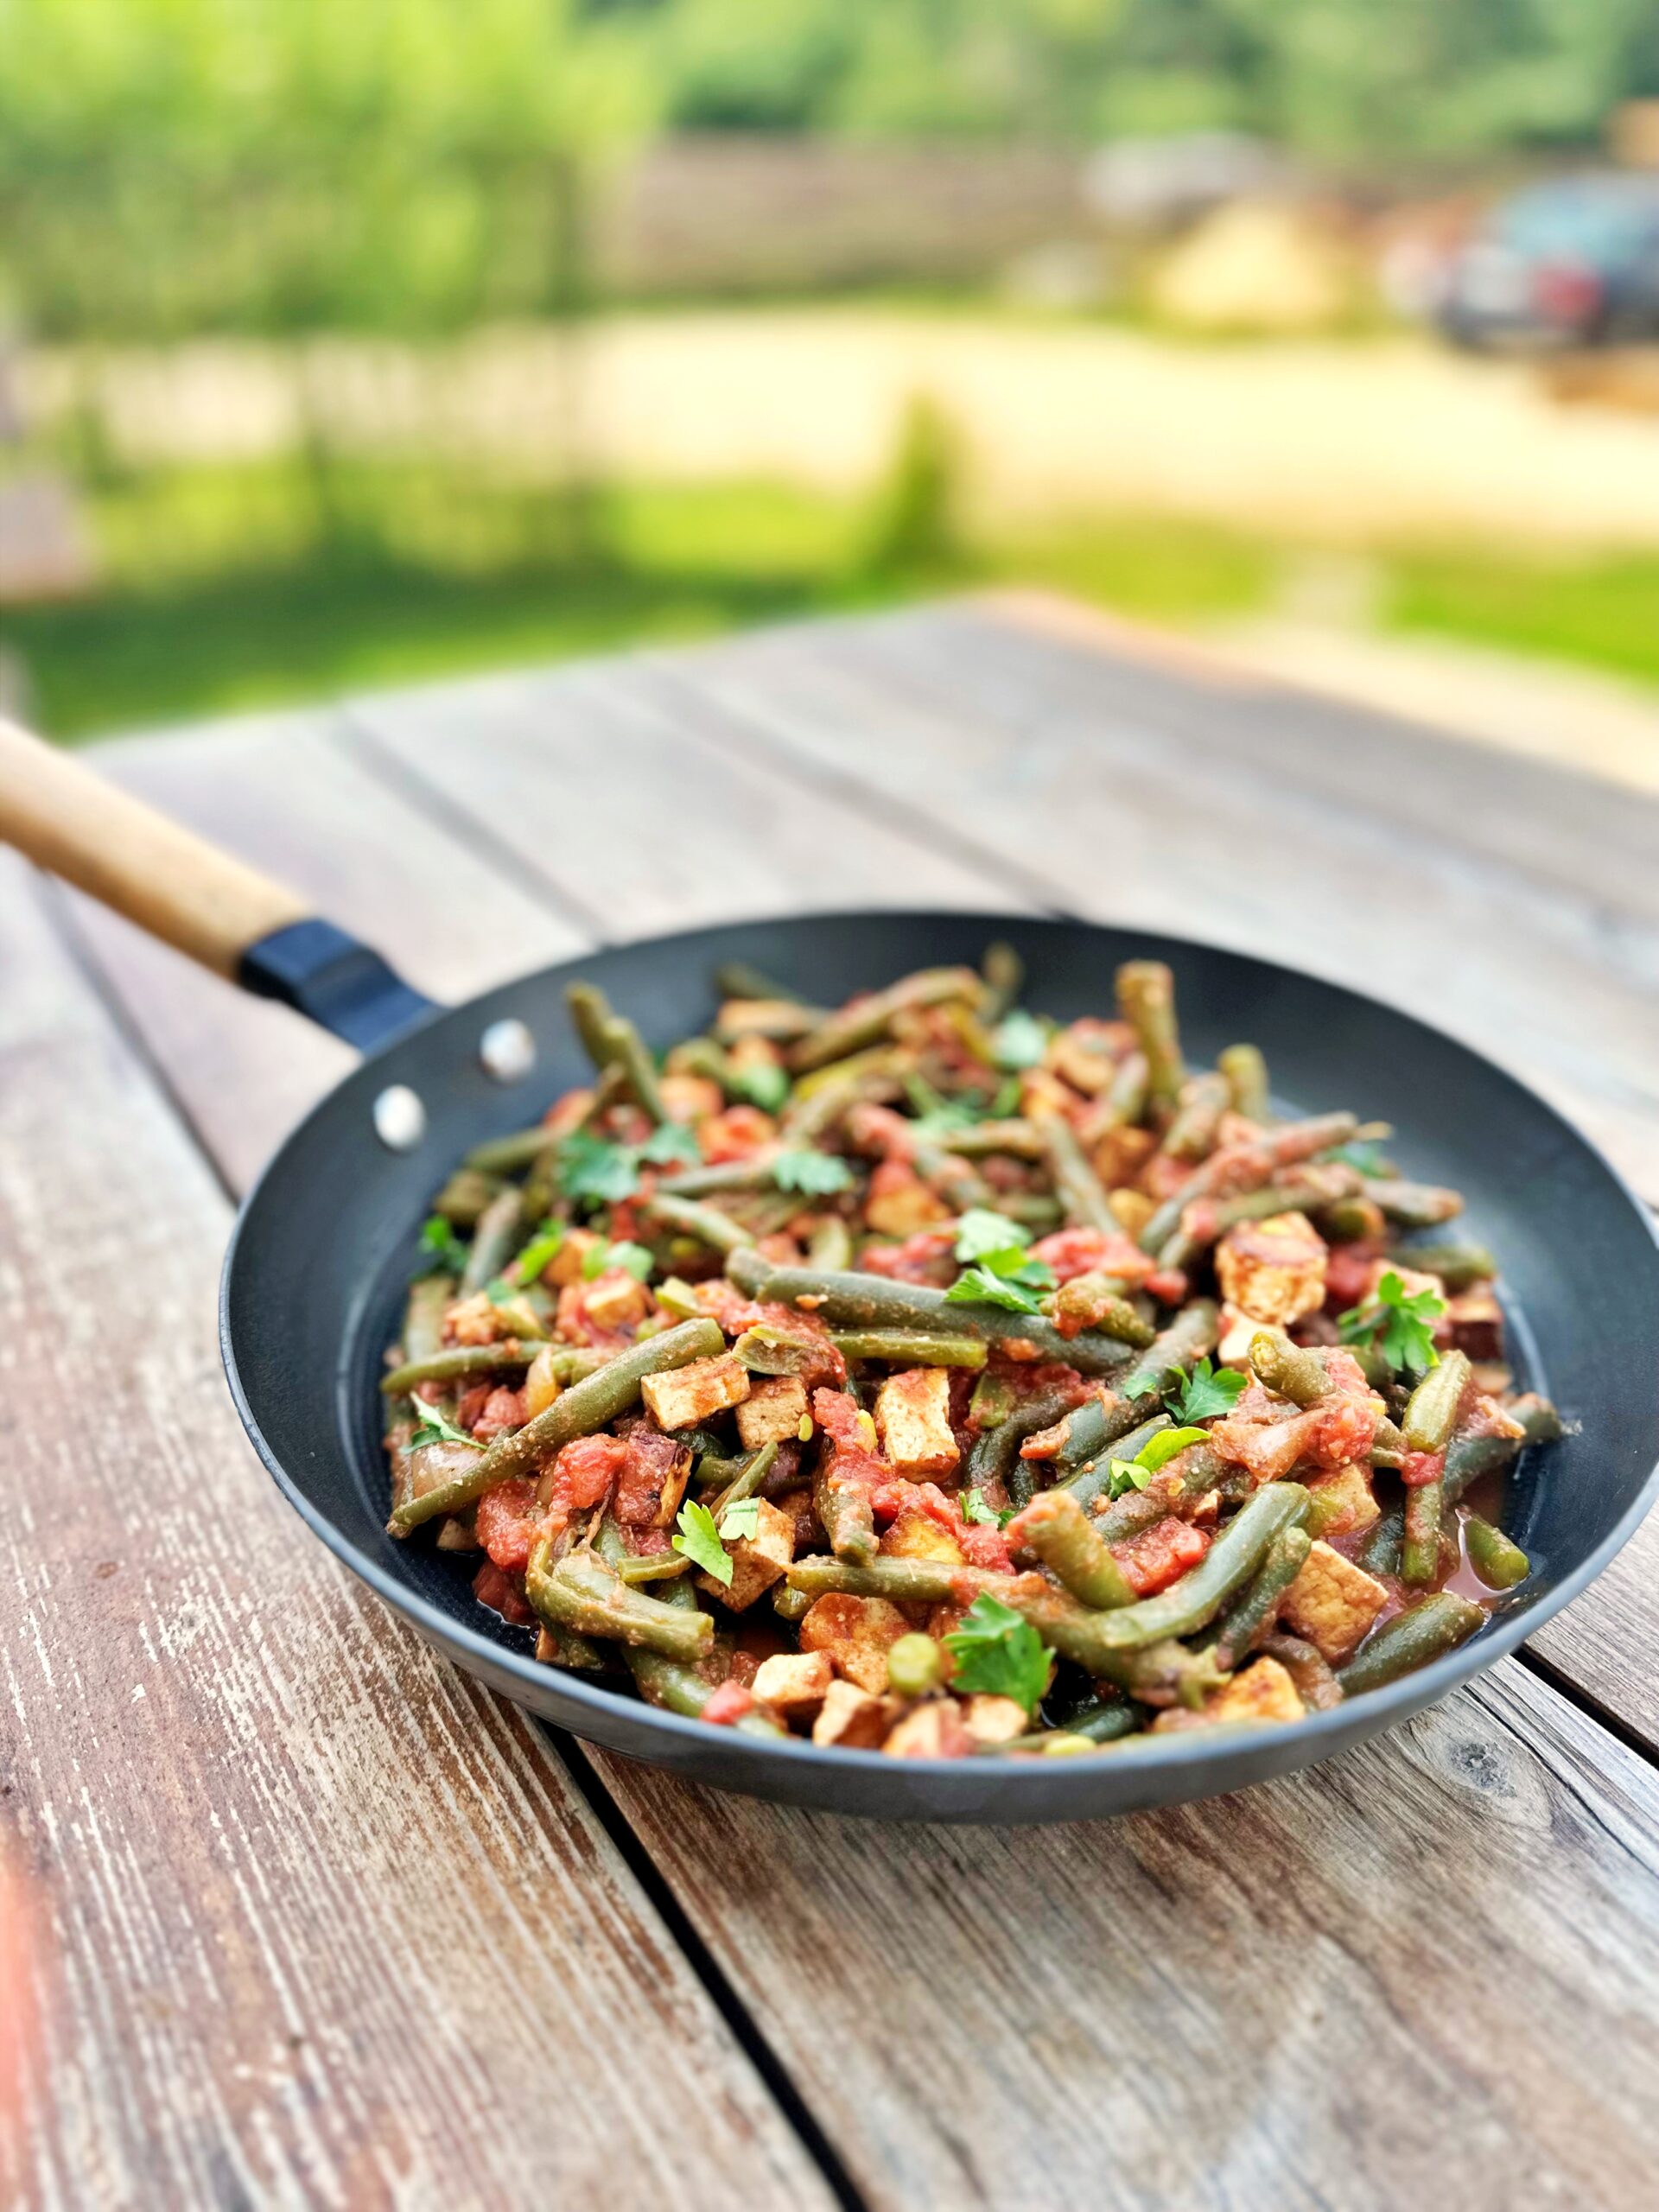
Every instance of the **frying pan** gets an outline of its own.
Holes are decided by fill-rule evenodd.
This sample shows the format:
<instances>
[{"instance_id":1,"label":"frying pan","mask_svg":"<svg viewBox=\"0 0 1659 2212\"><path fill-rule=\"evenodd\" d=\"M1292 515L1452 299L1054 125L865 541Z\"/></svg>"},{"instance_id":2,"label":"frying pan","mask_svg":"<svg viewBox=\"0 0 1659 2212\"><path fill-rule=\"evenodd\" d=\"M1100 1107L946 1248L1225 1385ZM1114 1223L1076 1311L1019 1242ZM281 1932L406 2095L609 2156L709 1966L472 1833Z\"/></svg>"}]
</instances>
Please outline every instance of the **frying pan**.
<instances>
[{"instance_id":1,"label":"frying pan","mask_svg":"<svg viewBox=\"0 0 1659 2212\"><path fill-rule=\"evenodd\" d=\"M280 999L358 1047L366 1058L291 1134L244 1201L224 1266L220 1337L230 1389L259 1457L309 1528L418 1632L492 1688L574 1733L694 1779L795 1804L869 1815L1002 1823L1100 1816L1240 1788L1338 1752L1419 1710L1504 1654L1588 1585L1637 1526L1659 1479L1659 1398L1650 1382L1659 1337L1659 1250L1647 1210L1598 1152L1527 1089L1465 1046L1381 1002L1273 963L1196 942L1062 920L912 912L815 915L717 927L593 953L442 1010L405 985L377 954L306 910L303 903L20 732L0 723L0 832L32 857L249 990ZM1166 959L1176 972L1184 1039L1201 1060L1242 1035L1261 1043L1287 1112L1347 1105L1396 1123L1405 1173L1463 1189L1474 1226L1503 1262L1519 1379L1551 1395L1578 1428L1511 1477L1504 1515L1535 1569L1519 1597L1468 1644L1400 1682L1292 1725L1145 1738L1100 1756L1066 1760L920 1762L763 1741L671 1714L531 1659L528 1639L474 1602L468 1563L383 1533L389 1484L379 1443L378 1376L398 1321L428 1199L464 1150L532 1121L586 1070L563 1003L565 981L579 974L598 983L658 1048L707 1024L715 964L748 960L830 1004L919 966L976 961L992 937L1010 939L1027 963L1029 1002L1063 1019L1099 1012L1124 958Z\"/></svg>"}]
</instances>

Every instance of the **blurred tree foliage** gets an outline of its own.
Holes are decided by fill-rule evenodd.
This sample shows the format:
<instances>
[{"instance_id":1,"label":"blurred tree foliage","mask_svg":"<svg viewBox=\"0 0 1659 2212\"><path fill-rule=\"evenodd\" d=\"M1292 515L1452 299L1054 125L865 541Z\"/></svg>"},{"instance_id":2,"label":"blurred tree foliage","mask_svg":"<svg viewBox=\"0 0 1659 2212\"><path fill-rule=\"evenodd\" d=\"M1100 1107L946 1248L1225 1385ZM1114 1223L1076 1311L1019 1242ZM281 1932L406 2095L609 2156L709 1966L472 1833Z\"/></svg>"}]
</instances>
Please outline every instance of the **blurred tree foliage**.
<instances>
[{"instance_id":1,"label":"blurred tree foliage","mask_svg":"<svg viewBox=\"0 0 1659 2212\"><path fill-rule=\"evenodd\" d=\"M1435 156L1592 143L1614 99L1659 88L1659 26L1652 0L0 0L0 281L37 334L163 340L182 332L365 328L423 335L515 312L557 312L581 304L582 190L594 166L658 128L811 130L856 136L1041 138L1084 145L1109 134L1227 124L1326 156Z\"/></svg>"}]
</instances>

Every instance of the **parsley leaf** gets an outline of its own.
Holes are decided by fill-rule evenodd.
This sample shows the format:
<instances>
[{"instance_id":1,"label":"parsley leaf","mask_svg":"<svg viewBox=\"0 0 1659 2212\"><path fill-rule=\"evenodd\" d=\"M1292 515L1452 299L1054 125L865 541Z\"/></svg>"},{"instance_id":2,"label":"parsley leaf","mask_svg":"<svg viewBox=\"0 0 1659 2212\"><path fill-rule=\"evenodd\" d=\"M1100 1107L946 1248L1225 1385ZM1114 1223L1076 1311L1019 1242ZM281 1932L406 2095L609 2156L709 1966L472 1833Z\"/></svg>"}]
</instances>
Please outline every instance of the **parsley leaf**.
<instances>
[{"instance_id":1,"label":"parsley leaf","mask_svg":"<svg viewBox=\"0 0 1659 2212\"><path fill-rule=\"evenodd\" d=\"M966 1268L944 1294L946 1302L992 1304L1010 1311L1036 1314L1041 1310L1035 1289L1017 1280L992 1272L987 1266L977 1265Z\"/></svg>"},{"instance_id":2,"label":"parsley leaf","mask_svg":"<svg viewBox=\"0 0 1659 2212\"><path fill-rule=\"evenodd\" d=\"M419 1258L411 1279L417 1279L437 1273L460 1274L464 1268L468 1255L467 1244L458 1237L449 1220L436 1212L425 1220L419 1236Z\"/></svg>"},{"instance_id":3,"label":"parsley leaf","mask_svg":"<svg viewBox=\"0 0 1659 2212\"><path fill-rule=\"evenodd\" d=\"M752 1538L758 1533L760 1499L751 1497L734 1502L724 1512L719 1524L719 1535L728 1541L742 1538Z\"/></svg>"},{"instance_id":4,"label":"parsley leaf","mask_svg":"<svg viewBox=\"0 0 1659 2212\"><path fill-rule=\"evenodd\" d=\"M1018 1009L1008 1014L992 1033L996 1066L1007 1071L1035 1066L1042 1061L1047 1048L1047 1033L1041 1022L1027 1012Z\"/></svg>"},{"instance_id":5,"label":"parsley leaf","mask_svg":"<svg viewBox=\"0 0 1659 2212\"><path fill-rule=\"evenodd\" d=\"M943 1639L955 1662L951 1686L956 1691L1011 1696L1031 1715L1047 1689L1052 1669L1052 1657L1034 1627L1018 1612L988 1592L981 1592L965 1615L958 1629Z\"/></svg>"},{"instance_id":6,"label":"parsley leaf","mask_svg":"<svg viewBox=\"0 0 1659 2212\"><path fill-rule=\"evenodd\" d=\"M423 1401L423 1418L411 1434L410 1447L416 1448L439 1442L461 1444L480 1451L484 1448L474 1438L448 1421L435 1406L426 1405Z\"/></svg>"},{"instance_id":7,"label":"parsley leaf","mask_svg":"<svg viewBox=\"0 0 1659 2212\"><path fill-rule=\"evenodd\" d=\"M727 1079L729 1088L746 1102L766 1112L774 1114L785 1103L790 1090L790 1077L784 1069L773 1062L757 1061L750 1065L731 1068Z\"/></svg>"},{"instance_id":8,"label":"parsley leaf","mask_svg":"<svg viewBox=\"0 0 1659 2212\"><path fill-rule=\"evenodd\" d=\"M1151 1480L1153 1470L1142 1467L1138 1460L1133 1462L1113 1459L1109 1463L1108 1496L1114 1501L1124 1496L1129 1489L1144 1490Z\"/></svg>"},{"instance_id":9,"label":"parsley leaf","mask_svg":"<svg viewBox=\"0 0 1659 2212\"><path fill-rule=\"evenodd\" d=\"M1207 1441L1207 1432L1196 1427L1179 1427L1154 1434L1132 1461L1112 1459L1109 1470L1109 1495L1113 1500L1122 1497L1131 1488L1144 1491L1152 1478L1164 1465L1192 1443Z\"/></svg>"},{"instance_id":10,"label":"parsley leaf","mask_svg":"<svg viewBox=\"0 0 1659 2212\"><path fill-rule=\"evenodd\" d=\"M632 1194L638 1182L638 1154L633 1147L610 1142L579 1129L562 1140L557 1149L559 1182L565 1195L575 1200L587 1200L595 1203L617 1203Z\"/></svg>"},{"instance_id":11,"label":"parsley leaf","mask_svg":"<svg viewBox=\"0 0 1659 2212\"><path fill-rule=\"evenodd\" d=\"M694 1132L684 1125L665 1122L655 1129L648 1139L637 1148L638 1158L652 1163L696 1162L700 1157L700 1149Z\"/></svg>"},{"instance_id":12,"label":"parsley leaf","mask_svg":"<svg viewBox=\"0 0 1659 2212\"><path fill-rule=\"evenodd\" d=\"M990 1255L1016 1252L1022 1256L1029 1242L1029 1232L1015 1221L986 1208L971 1208L957 1222L954 1251L958 1262L969 1262Z\"/></svg>"},{"instance_id":13,"label":"parsley leaf","mask_svg":"<svg viewBox=\"0 0 1659 2212\"><path fill-rule=\"evenodd\" d=\"M592 1281L606 1272L620 1269L642 1282L647 1279L654 1264L654 1255L648 1249L636 1243L624 1240L613 1243L600 1243L590 1249L582 1260L582 1274L585 1280Z\"/></svg>"},{"instance_id":14,"label":"parsley leaf","mask_svg":"<svg viewBox=\"0 0 1659 2212\"><path fill-rule=\"evenodd\" d=\"M772 1161L771 1176L779 1190L812 1195L827 1195L845 1190L853 1183L853 1172L848 1162L836 1155L804 1149L783 1151Z\"/></svg>"},{"instance_id":15,"label":"parsley leaf","mask_svg":"<svg viewBox=\"0 0 1659 2212\"><path fill-rule=\"evenodd\" d=\"M1216 1370L1207 1356L1196 1362L1189 1376L1176 1370L1168 1370L1173 1379L1166 1391L1166 1400L1178 1421L1189 1424L1230 1413L1247 1384L1247 1376L1230 1366Z\"/></svg>"},{"instance_id":16,"label":"parsley leaf","mask_svg":"<svg viewBox=\"0 0 1659 2212\"><path fill-rule=\"evenodd\" d=\"M712 1514L707 1507L693 1500L682 1505L678 1516L678 1532L671 1540L671 1548L683 1554L726 1586L731 1586L734 1573L733 1562L722 1546Z\"/></svg>"},{"instance_id":17,"label":"parsley leaf","mask_svg":"<svg viewBox=\"0 0 1659 2212\"><path fill-rule=\"evenodd\" d=\"M565 1232L562 1225L550 1219L543 1222L537 1234L518 1255L518 1263L521 1284L528 1285L536 1281L563 1244Z\"/></svg>"},{"instance_id":18,"label":"parsley leaf","mask_svg":"<svg viewBox=\"0 0 1659 2212\"><path fill-rule=\"evenodd\" d=\"M1373 1298L1340 1315L1338 1324L1343 1343L1376 1343L1392 1369L1426 1372L1439 1363L1431 1323L1446 1310L1446 1302L1431 1289L1408 1294L1402 1278L1391 1269L1382 1276Z\"/></svg>"},{"instance_id":19,"label":"parsley leaf","mask_svg":"<svg viewBox=\"0 0 1659 2212\"><path fill-rule=\"evenodd\" d=\"M1014 1509L995 1510L988 1504L980 1491L976 1488L963 1491L959 1500L960 1512L964 1522L1002 1529L1014 1518Z\"/></svg>"}]
</instances>

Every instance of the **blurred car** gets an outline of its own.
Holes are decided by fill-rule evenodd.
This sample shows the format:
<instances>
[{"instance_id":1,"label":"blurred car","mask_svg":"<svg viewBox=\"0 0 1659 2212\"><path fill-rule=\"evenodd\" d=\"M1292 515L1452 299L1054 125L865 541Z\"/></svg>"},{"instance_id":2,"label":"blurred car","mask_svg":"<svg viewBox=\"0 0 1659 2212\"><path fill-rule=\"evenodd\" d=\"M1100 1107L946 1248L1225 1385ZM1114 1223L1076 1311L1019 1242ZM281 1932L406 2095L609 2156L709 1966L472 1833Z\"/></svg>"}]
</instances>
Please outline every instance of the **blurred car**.
<instances>
[{"instance_id":1,"label":"blurred car","mask_svg":"<svg viewBox=\"0 0 1659 2212\"><path fill-rule=\"evenodd\" d=\"M1591 174L1529 188L1499 204L1471 238L1450 257L1436 311L1440 329L1456 344L1480 349L1584 346L1659 335L1659 175Z\"/></svg>"}]
</instances>

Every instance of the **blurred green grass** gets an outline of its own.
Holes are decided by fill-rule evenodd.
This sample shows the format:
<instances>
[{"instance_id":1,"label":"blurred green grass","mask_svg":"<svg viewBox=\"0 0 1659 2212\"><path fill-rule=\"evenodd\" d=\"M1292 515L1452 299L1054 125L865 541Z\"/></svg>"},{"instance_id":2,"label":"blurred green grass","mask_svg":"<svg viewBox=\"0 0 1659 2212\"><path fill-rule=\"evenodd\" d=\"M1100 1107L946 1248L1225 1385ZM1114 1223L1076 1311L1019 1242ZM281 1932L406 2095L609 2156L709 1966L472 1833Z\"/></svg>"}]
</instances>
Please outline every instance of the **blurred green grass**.
<instances>
[{"instance_id":1,"label":"blurred green grass","mask_svg":"<svg viewBox=\"0 0 1659 2212\"><path fill-rule=\"evenodd\" d=\"M1632 554L1567 561L1441 550L1395 556L1389 564L1381 618L1386 629L1401 633L1433 634L1528 655L1567 661L1638 679L1659 683L1659 556Z\"/></svg>"}]
</instances>

